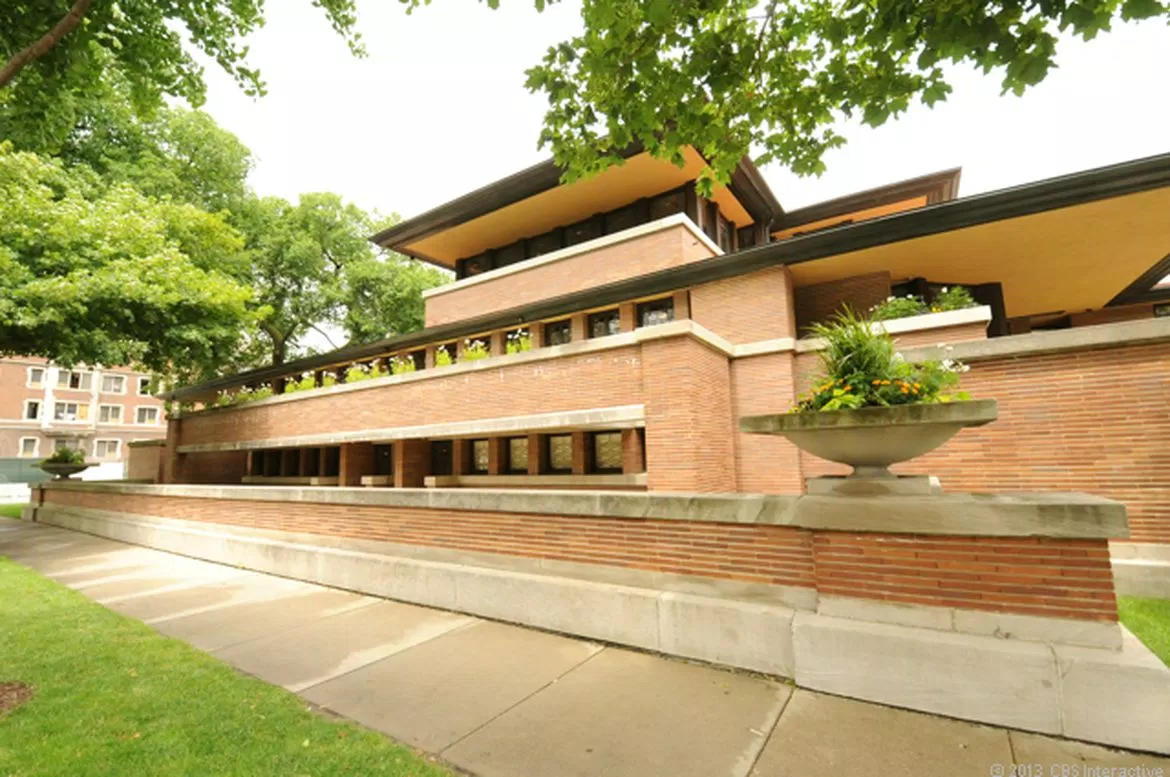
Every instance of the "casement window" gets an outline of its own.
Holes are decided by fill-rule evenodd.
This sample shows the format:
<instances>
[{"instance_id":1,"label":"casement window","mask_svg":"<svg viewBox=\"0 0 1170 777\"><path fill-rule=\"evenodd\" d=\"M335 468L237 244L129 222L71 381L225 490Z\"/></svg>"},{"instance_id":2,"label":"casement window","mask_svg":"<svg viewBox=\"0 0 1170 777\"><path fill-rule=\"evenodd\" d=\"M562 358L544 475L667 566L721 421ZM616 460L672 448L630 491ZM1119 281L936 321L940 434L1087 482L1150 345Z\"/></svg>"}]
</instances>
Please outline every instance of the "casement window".
<instances>
[{"instance_id":1,"label":"casement window","mask_svg":"<svg viewBox=\"0 0 1170 777\"><path fill-rule=\"evenodd\" d=\"M637 318L639 327L646 327L666 323L674 320L674 308L673 297L666 297L642 303L637 305Z\"/></svg>"},{"instance_id":2,"label":"casement window","mask_svg":"<svg viewBox=\"0 0 1170 777\"><path fill-rule=\"evenodd\" d=\"M603 337L620 333L621 329L619 312L617 308L588 315L588 331L591 338Z\"/></svg>"},{"instance_id":3,"label":"casement window","mask_svg":"<svg viewBox=\"0 0 1170 777\"><path fill-rule=\"evenodd\" d=\"M26 420L39 420L41 416L42 404L39 400L25 400L24 405L24 413L23 418Z\"/></svg>"},{"instance_id":4,"label":"casement window","mask_svg":"<svg viewBox=\"0 0 1170 777\"><path fill-rule=\"evenodd\" d=\"M41 367L28 367L26 386L30 388L40 388L44 385L45 369Z\"/></svg>"},{"instance_id":5,"label":"casement window","mask_svg":"<svg viewBox=\"0 0 1170 777\"><path fill-rule=\"evenodd\" d=\"M23 458L38 457L39 438L33 437L21 437L19 443L19 456Z\"/></svg>"},{"instance_id":6,"label":"casement window","mask_svg":"<svg viewBox=\"0 0 1170 777\"><path fill-rule=\"evenodd\" d=\"M118 394L124 394L126 380L125 376L119 375L103 375L101 382L101 393Z\"/></svg>"},{"instance_id":7,"label":"casement window","mask_svg":"<svg viewBox=\"0 0 1170 777\"><path fill-rule=\"evenodd\" d=\"M508 467L507 468L510 473L519 474L526 474L528 471L529 453L528 442L528 437L514 437L507 440Z\"/></svg>"},{"instance_id":8,"label":"casement window","mask_svg":"<svg viewBox=\"0 0 1170 777\"><path fill-rule=\"evenodd\" d=\"M100 405L98 421L104 424L121 424L123 419L123 405Z\"/></svg>"},{"instance_id":9,"label":"casement window","mask_svg":"<svg viewBox=\"0 0 1170 777\"><path fill-rule=\"evenodd\" d=\"M120 458L121 450L121 440L104 440L100 439L95 441L94 448L94 457L100 460L115 460Z\"/></svg>"},{"instance_id":10,"label":"casement window","mask_svg":"<svg viewBox=\"0 0 1170 777\"><path fill-rule=\"evenodd\" d=\"M471 464L472 472L476 474L487 474L489 471L489 441L485 439L472 440L472 462Z\"/></svg>"},{"instance_id":11,"label":"casement window","mask_svg":"<svg viewBox=\"0 0 1170 777\"><path fill-rule=\"evenodd\" d=\"M59 421L88 421L90 408L89 403L64 402L56 402L54 409L54 420Z\"/></svg>"},{"instance_id":12,"label":"casement window","mask_svg":"<svg viewBox=\"0 0 1170 777\"><path fill-rule=\"evenodd\" d=\"M138 407L136 410L136 424L143 425L152 425L158 423L158 408L152 407Z\"/></svg>"},{"instance_id":13,"label":"casement window","mask_svg":"<svg viewBox=\"0 0 1170 777\"><path fill-rule=\"evenodd\" d=\"M150 396L151 394L150 387L152 378L148 377L139 377L138 379L137 396Z\"/></svg>"},{"instance_id":14,"label":"casement window","mask_svg":"<svg viewBox=\"0 0 1170 777\"><path fill-rule=\"evenodd\" d=\"M550 473L571 473L573 464L572 445L572 435L551 435L546 438L548 467Z\"/></svg>"},{"instance_id":15,"label":"casement window","mask_svg":"<svg viewBox=\"0 0 1170 777\"><path fill-rule=\"evenodd\" d=\"M572 341L571 327L571 323L569 319L545 323L543 329L543 345L551 346L567 344Z\"/></svg>"},{"instance_id":16,"label":"casement window","mask_svg":"<svg viewBox=\"0 0 1170 777\"><path fill-rule=\"evenodd\" d=\"M622 473L622 432L617 432L599 432L591 434L593 466L593 471L597 473Z\"/></svg>"},{"instance_id":17,"label":"casement window","mask_svg":"<svg viewBox=\"0 0 1170 777\"><path fill-rule=\"evenodd\" d=\"M77 439L58 438L53 441L53 451L55 452L66 449L74 449L81 450Z\"/></svg>"},{"instance_id":18,"label":"casement window","mask_svg":"<svg viewBox=\"0 0 1170 777\"><path fill-rule=\"evenodd\" d=\"M57 388L80 390L91 390L93 374L87 371L79 371L59 370Z\"/></svg>"}]
</instances>

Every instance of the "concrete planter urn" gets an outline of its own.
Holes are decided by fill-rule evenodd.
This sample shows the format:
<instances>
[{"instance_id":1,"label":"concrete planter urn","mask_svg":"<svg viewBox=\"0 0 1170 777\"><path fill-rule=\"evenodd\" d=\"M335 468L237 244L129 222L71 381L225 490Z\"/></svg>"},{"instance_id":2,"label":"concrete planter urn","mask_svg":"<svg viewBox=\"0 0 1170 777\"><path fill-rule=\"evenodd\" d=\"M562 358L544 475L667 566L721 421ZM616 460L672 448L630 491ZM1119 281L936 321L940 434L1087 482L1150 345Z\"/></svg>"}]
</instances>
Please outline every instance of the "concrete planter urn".
<instances>
[{"instance_id":1,"label":"concrete planter urn","mask_svg":"<svg viewBox=\"0 0 1170 777\"><path fill-rule=\"evenodd\" d=\"M69 479L71 475L77 474L87 469L90 465L86 463L79 464L60 462L51 462L47 461L40 464L39 468L46 472L55 476L54 480L65 480Z\"/></svg>"},{"instance_id":2,"label":"concrete planter urn","mask_svg":"<svg viewBox=\"0 0 1170 777\"><path fill-rule=\"evenodd\" d=\"M802 450L821 458L854 467L850 477L883 478L895 477L888 469L890 465L915 458L939 447L965 427L981 426L997 419L997 402L992 399L933 404L910 404L886 407L870 407L847 410L760 415L740 418L740 428L743 432L784 436Z\"/></svg>"}]
</instances>

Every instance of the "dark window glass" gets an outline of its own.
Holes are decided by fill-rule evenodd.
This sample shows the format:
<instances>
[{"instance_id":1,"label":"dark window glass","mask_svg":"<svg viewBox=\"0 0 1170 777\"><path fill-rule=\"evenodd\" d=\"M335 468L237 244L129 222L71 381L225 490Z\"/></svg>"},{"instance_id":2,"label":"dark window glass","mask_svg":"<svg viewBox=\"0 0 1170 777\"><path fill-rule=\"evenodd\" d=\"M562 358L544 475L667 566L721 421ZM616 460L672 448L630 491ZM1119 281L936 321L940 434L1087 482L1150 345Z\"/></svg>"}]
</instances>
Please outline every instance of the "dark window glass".
<instances>
[{"instance_id":1,"label":"dark window glass","mask_svg":"<svg viewBox=\"0 0 1170 777\"><path fill-rule=\"evenodd\" d=\"M602 473L622 472L622 432L601 432L592 434L593 456L593 468L595 472Z\"/></svg>"},{"instance_id":2,"label":"dark window glass","mask_svg":"<svg viewBox=\"0 0 1170 777\"><path fill-rule=\"evenodd\" d=\"M567 319L561 321L551 322L544 325L544 345L553 346L566 344L571 342L571 322Z\"/></svg>"},{"instance_id":3,"label":"dark window glass","mask_svg":"<svg viewBox=\"0 0 1170 777\"><path fill-rule=\"evenodd\" d=\"M507 442L508 464L508 471L514 473L527 473L529 456L528 447L528 437L518 437L516 438L509 438Z\"/></svg>"},{"instance_id":4,"label":"dark window glass","mask_svg":"<svg viewBox=\"0 0 1170 777\"><path fill-rule=\"evenodd\" d=\"M453 443L449 440L441 440L430 442L431 464L431 474L437 476L448 476L453 474Z\"/></svg>"},{"instance_id":5,"label":"dark window glass","mask_svg":"<svg viewBox=\"0 0 1170 777\"><path fill-rule=\"evenodd\" d=\"M472 440L472 472L479 474L487 474L489 470L489 443L487 439Z\"/></svg>"},{"instance_id":6,"label":"dark window glass","mask_svg":"<svg viewBox=\"0 0 1170 777\"><path fill-rule=\"evenodd\" d=\"M589 333L591 338L602 337L620 333L620 315L617 309L616 309L589 314L588 323Z\"/></svg>"},{"instance_id":7,"label":"dark window glass","mask_svg":"<svg viewBox=\"0 0 1170 777\"><path fill-rule=\"evenodd\" d=\"M374 445L374 475L393 475L393 446L389 444Z\"/></svg>"},{"instance_id":8,"label":"dark window glass","mask_svg":"<svg viewBox=\"0 0 1170 777\"><path fill-rule=\"evenodd\" d=\"M567 473L572 472L572 435L554 435L547 438L549 471L560 473Z\"/></svg>"},{"instance_id":9,"label":"dark window glass","mask_svg":"<svg viewBox=\"0 0 1170 777\"><path fill-rule=\"evenodd\" d=\"M638 326L643 327L657 325L674 320L674 313L673 296L642 303L637 306Z\"/></svg>"}]
</instances>

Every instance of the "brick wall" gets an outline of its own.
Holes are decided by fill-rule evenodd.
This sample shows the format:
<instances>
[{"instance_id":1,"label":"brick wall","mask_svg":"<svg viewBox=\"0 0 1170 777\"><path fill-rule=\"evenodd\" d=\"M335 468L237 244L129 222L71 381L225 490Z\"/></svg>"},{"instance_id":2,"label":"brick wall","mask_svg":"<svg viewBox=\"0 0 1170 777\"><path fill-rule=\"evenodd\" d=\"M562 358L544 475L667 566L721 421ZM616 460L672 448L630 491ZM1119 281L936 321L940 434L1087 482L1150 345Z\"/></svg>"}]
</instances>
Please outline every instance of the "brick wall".
<instances>
[{"instance_id":1,"label":"brick wall","mask_svg":"<svg viewBox=\"0 0 1170 777\"><path fill-rule=\"evenodd\" d=\"M50 489L44 492L47 504L265 529L556 560L756 583L815 588L820 592L879 600L1093 620L1117 620L1108 549L1105 540L1063 540L1039 538L945 537L816 531L793 527L643 519L582 517L314 503L192 498Z\"/></svg>"},{"instance_id":2,"label":"brick wall","mask_svg":"<svg viewBox=\"0 0 1170 777\"><path fill-rule=\"evenodd\" d=\"M746 492L779 493L800 493L803 487L798 449L780 436L741 433L736 426L734 431L738 490ZM731 367L734 418L753 415L788 412L792 404L794 393L794 355L789 352L762 355L733 360Z\"/></svg>"},{"instance_id":3,"label":"brick wall","mask_svg":"<svg viewBox=\"0 0 1170 777\"><path fill-rule=\"evenodd\" d=\"M710 491L735 491L736 484L732 405L728 357L688 337L647 342L643 346L643 380L646 420L646 463L649 490Z\"/></svg>"},{"instance_id":4,"label":"brick wall","mask_svg":"<svg viewBox=\"0 0 1170 777\"><path fill-rule=\"evenodd\" d=\"M791 300L791 278L787 267L783 266L698 286L692 289L690 295L691 318L706 328L735 344L795 336L795 316Z\"/></svg>"},{"instance_id":5,"label":"brick wall","mask_svg":"<svg viewBox=\"0 0 1170 777\"><path fill-rule=\"evenodd\" d=\"M816 531L813 542L817 588L820 593L870 598L914 604L935 605L1071 618L1116 621L1117 613L1107 540L1056 540L1040 538L932 537Z\"/></svg>"},{"instance_id":6,"label":"brick wall","mask_svg":"<svg viewBox=\"0 0 1170 777\"><path fill-rule=\"evenodd\" d=\"M483 315L573 292L643 275L712 257L714 253L685 227L677 225L619 243L495 278L427 298L425 320L428 327L460 320L475 315Z\"/></svg>"},{"instance_id":7,"label":"brick wall","mask_svg":"<svg viewBox=\"0 0 1170 777\"><path fill-rule=\"evenodd\" d=\"M148 480L152 482L159 482L164 447L159 445L149 445L145 446L133 446L128 449L129 456L127 460L125 478L132 480Z\"/></svg>"},{"instance_id":8,"label":"brick wall","mask_svg":"<svg viewBox=\"0 0 1170 777\"><path fill-rule=\"evenodd\" d=\"M890 295L891 282L887 271L854 276L840 280L802 286L795 289L794 302L796 325L802 331L810 324L825 321L846 305L860 313L865 313Z\"/></svg>"}]
</instances>

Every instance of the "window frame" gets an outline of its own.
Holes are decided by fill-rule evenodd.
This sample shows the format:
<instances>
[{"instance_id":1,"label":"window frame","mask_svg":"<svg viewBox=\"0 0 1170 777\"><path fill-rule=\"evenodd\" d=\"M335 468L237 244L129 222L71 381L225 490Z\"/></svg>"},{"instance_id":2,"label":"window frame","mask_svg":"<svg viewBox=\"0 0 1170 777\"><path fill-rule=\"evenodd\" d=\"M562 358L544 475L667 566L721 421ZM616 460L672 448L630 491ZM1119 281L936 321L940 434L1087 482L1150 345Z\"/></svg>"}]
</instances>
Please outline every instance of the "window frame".
<instances>
[{"instance_id":1,"label":"window frame","mask_svg":"<svg viewBox=\"0 0 1170 777\"><path fill-rule=\"evenodd\" d=\"M115 373L104 373L101 377L101 381L99 385L99 394L126 395L127 383L127 375ZM120 390L105 390L105 382L110 379L116 379L120 381Z\"/></svg>"},{"instance_id":2,"label":"window frame","mask_svg":"<svg viewBox=\"0 0 1170 777\"><path fill-rule=\"evenodd\" d=\"M77 401L63 400L56 400L53 413L53 421L65 423L84 423L89 421L89 411L90 403ZM71 420L62 417L58 419L57 408L58 404L67 408L70 404L76 407L75 417ZM65 416L69 414L67 410L60 415Z\"/></svg>"},{"instance_id":3,"label":"window frame","mask_svg":"<svg viewBox=\"0 0 1170 777\"><path fill-rule=\"evenodd\" d=\"M151 406L137 406L135 409L135 418L134 425L149 426L158 426L160 417L159 408ZM139 420L143 411L153 411L154 415L154 421L143 421Z\"/></svg>"},{"instance_id":4,"label":"window frame","mask_svg":"<svg viewBox=\"0 0 1170 777\"><path fill-rule=\"evenodd\" d=\"M590 432L589 445L591 471L594 474L622 474L623 470L620 460L617 467L604 467L600 466L597 454L597 442L599 437L605 435L617 435L619 439L619 454L620 450L622 431L618 430Z\"/></svg>"},{"instance_id":5,"label":"window frame","mask_svg":"<svg viewBox=\"0 0 1170 777\"><path fill-rule=\"evenodd\" d=\"M116 403L101 403L98 407L97 423L105 424L124 425L124 405ZM102 410L111 408L118 408L117 420L102 420Z\"/></svg>"},{"instance_id":6,"label":"window frame","mask_svg":"<svg viewBox=\"0 0 1170 777\"><path fill-rule=\"evenodd\" d=\"M33 436L33 437L24 436L19 438L18 447L18 458L39 458L39 449L41 438ZM34 441L33 449L31 453L26 454L24 450L24 443L29 440Z\"/></svg>"},{"instance_id":7,"label":"window frame","mask_svg":"<svg viewBox=\"0 0 1170 777\"><path fill-rule=\"evenodd\" d=\"M149 392L149 388L152 378L145 376L138 376L137 379L138 383L136 396L154 396ZM144 385L145 383L146 390L144 390Z\"/></svg>"},{"instance_id":8,"label":"window frame","mask_svg":"<svg viewBox=\"0 0 1170 777\"><path fill-rule=\"evenodd\" d=\"M565 318L547 322L542 324L542 329L541 346L544 347L565 345L573 342L572 323L571 318ZM563 329L567 337L563 343L551 343L550 330L555 331Z\"/></svg>"},{"instance_id":9,"label":"window frame","mask_svg":"<svg viewBox=\"0 0 1170 777\"><path fill-rule=\"evenodd\" d=\"M81 446L76 444L70 444L81 442L76 438L55 438L53 441L53 452L67 448L78 450L82 450Z\"/></svg>"},{"instance_id":10,"label":"window frame","mask_svg":"<svg viewBox=\"0 0 1170 777\"><path fill-rule=\"evenodd\" d=\"M508 474L512 474L517 475L529 473L529 462L531 455L531 451L528 446L529 442L528 435L522 436L513 436L505 438L505 442L506 466L503 470ZM524 440L526 455L522 468L517 468L513 460L512 447L512 441Z\"/></svg>"},{"instance_id":11,"label":"window frame","mask_svg":"<svg viewBox=\"0 0 1170 777\"><path fill-rule=\"evenodd\" d=\"M613 307L587 314L586 321L586 329L587 339L595 339L609 336L613 336L621 333L621 322L620 309L617 307ZM602 319L604 316L606 321L615 322L617 326L616 331L608 331L603 334L594 334L594 322ZM612 327L607 326L607 329L612 329Z\"/></svg>"},{"instance_id":12,"label":"window frame","mask_svg":"<svg viewBox=\"0 0 1170 777\"><path fill-rule=\"evenodd\" d=\"M47 376L47 368L43 366L28 366L26 369L26 388L43 389L45 385L45 380ZM34 371L40 372L40 378L34 383L32 377Z\"/></svg>"},{"instance_id":13,"label":"window frame","mask_svg":"<svg viewBox=\"0 0 1170 777\"><path fill-rule=\"evenodd\" d=\"M471 456L470 469L472 475L484 475L489 474L490 470L491 444L489 439L485 438L477 438L470 441ZM478 458L476 452L476 444L483 443L487 449L487 458L482 469L478 469Z\"/></svg>"},{"instance_id":14,"label":"window frame","mask_svg":"<svg viewBox=\"0 0 1170 777\"><path fill-rule=\"evenodd\" d=\"M63 390L78 391L91 391L93 386L93 376L94 374L92 370L59 370L58 375L58 379L56 388ZM74 376L78 377L78 387L71 386ZM83 385L86 381L83 379L88 377L88 385ZM65 381L63 385L62 381L63 377Z\"/></svg>"},{"instance_id":15,"label":"window frame","mask_svg":"<svg viewBox=\"0 0 1170 777\"><path fill-rule=\"evenodd\" d=\"M101 438L94 440L93 457L100 461L120 460L122 456L122 439ZM104 444L108 447L110 443L115 443L115 451L113 456L103 456L98 454L98 446Z\"/></svg>"},{"instance_id":16,"label":"window frame","mask_svg":"<svg viewBox=\"0 0 1170 777\"><path fill-rule=\"evenodd\" d=\"M544 457L547 462L547 469L550 474L572 474L573 470L572 463L572 433L565 434L552 434L544 436L543 440L545 448ZM569 466L566 468L559 468L554 465L553 448L553 440L562 438L567 439L569 443L570 455Z\"/></svg>"},{"instance_id":17,"label":"window frame","mask_svg":"<svg viewBox=\"0 0 1170 777\"><path fill-rule=\"evenodd\" d=\"M24 399L22 407L22 420L27 421L39 421L43 419L44 411L44 401L41 399ZM34 404L37 405L37 411L35 415L29 417L29 406Z\"/></svg>"},{"instance_id":18,"label":"window frame","mask_svg":"<svg viewBox=\"0 0 1170 777\"><path fill-rule=\"evenodd\" d=\"M636 314L636 328L640 328L665 324L675 321L675 310L673 294L637 303L635 310ZM654 312L665 309L668 313L667 320L655 323L646 323L644 319L646 313Z\"/></svg>"}]
</instances>

